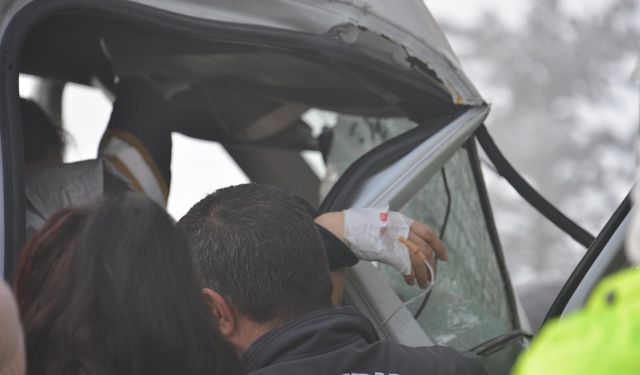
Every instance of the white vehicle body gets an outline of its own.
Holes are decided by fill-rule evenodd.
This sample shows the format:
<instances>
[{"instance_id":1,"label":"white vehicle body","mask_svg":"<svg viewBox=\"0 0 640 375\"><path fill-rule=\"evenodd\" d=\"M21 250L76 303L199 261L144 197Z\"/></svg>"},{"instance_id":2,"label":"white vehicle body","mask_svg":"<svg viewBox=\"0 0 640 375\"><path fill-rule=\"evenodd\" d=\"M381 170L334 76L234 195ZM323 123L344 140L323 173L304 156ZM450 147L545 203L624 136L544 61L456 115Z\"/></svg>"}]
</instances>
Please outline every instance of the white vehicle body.
<instances>
[{"instance_id":1,"label":"white vehicle body","mask_svg":"<svg viewBox=\"0 0 640 375\"><path fill-rule=\"evenodd\" d=\"M6 278L10 275L24 237L24 194L20 122L17 109L18 74L26 73L63 82L59 90L43 91L51 113L60 113L60 98L64 82L76 82L103 88L108 96L115 77L122 72L160 76L198 86L186 104L213 97L230 81L228 93L258 94L237 111L238 103L212 105L217 109L230 112L226 126L203 125L178 131L221 142L252 180L282 185L328 210L389 204L392 209L401 210L443 231L451 212L451 226L444 239L453 259L444 265L431 297L395 283L399 276L378 265L362 261L350 271L345 300L370 317L383 337L408 345L450 345L482 354L491 373L507 373L531 330L512 290L490 208L474 139L490 109L463 71L444 34L422 1L346 0L57 0L4 0L0 6L0 135L3 168L0 207L5 217L0 229L1 252ZM318 136L286 136L295 123L274 124L264 120L264 113L258 111L248 126L235 118L251 108L252 101L289 108L309 124L321 117L332 124L333 143L324 151ZM305 149L322 150L329 172L322 181L315 177L298 153ZM321 185L331 191L318 197Z\"/></svg>"}]
</instances>

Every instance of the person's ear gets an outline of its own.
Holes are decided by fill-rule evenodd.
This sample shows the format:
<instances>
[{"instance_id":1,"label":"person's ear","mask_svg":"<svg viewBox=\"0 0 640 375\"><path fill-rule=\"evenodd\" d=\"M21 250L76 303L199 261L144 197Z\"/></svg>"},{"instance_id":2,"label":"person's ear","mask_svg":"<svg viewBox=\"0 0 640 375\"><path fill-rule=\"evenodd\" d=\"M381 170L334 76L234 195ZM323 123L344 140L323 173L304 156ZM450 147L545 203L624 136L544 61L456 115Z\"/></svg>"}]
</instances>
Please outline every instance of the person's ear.
<instances>
[{"instance_id":1,"label":"person's ear","mask_svg":"<svg viewBox=\"0 0 640 375\"><path fill-rule=\"evenodd\" d=\"M236 330L236 317L232 308L220 294L213 290L208 288L203 288L202 291L203 296L208 304L219 330L225 337L229 337L233 336Z\"/></svg>"}]
</instances>

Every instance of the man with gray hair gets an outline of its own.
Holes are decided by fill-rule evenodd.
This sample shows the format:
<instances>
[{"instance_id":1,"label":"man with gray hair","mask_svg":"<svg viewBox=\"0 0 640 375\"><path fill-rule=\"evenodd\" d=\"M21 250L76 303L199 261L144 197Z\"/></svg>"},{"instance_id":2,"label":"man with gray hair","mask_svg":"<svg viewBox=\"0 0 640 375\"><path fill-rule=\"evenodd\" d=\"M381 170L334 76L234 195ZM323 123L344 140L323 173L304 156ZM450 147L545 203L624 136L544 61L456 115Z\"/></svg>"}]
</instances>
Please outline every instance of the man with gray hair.
<instances>
[{"instance_id":1,"label":"man with gray hair","mask_svg":"<svg viewBox=\"0 0 640 375\"><path fill-rule=\"evenodd\" d=\"M333 308L331 303L332 283L323 242L311 216L295 197L281 188L255 184L247 184L220 189L196 204L177 224L186 231L197 270L203 286L203 294L208 302L221 333L227 337L243 358L247 372L251 374L305 374L309 373L332 374L486 374L477 357L444 347L411 348L390 342L381 341L369 320L351 307Z\"/></svg>"}]
</instances>

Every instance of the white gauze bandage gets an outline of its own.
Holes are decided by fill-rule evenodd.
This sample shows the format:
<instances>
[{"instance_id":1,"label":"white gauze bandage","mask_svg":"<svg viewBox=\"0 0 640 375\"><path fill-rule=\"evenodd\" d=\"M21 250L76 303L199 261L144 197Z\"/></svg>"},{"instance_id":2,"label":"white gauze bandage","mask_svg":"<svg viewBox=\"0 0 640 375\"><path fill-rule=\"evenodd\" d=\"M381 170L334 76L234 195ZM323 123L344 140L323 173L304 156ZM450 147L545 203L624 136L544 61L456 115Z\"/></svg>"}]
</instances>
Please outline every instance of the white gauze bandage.
<instances>
[{"instance_id":1,"label":"white gauze bandage","mask_svg":"<svg viewBox=\"0 0 640 375\"><path fill-rule=\"evenodd\" d=\"M414 221L397 212L391 212L386 208L365 208L361 209L349 209L344 211L344 229L345 235L351 249L360 260L378 261L390 265L405 275L411 275L412 267L409 249L397 239L401 236L409 239L410 224ZM381 220L381 213L386 213L386 224Z\"/></svg>"}]
</instances>

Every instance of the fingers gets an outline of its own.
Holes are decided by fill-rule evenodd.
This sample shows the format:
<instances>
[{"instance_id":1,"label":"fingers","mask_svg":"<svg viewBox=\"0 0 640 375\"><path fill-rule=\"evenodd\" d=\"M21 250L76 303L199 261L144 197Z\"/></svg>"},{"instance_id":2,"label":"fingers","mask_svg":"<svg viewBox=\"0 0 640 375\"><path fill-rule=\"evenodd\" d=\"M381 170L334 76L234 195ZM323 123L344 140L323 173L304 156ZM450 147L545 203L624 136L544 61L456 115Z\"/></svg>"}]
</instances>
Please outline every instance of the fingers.
<instances>
[{"instance_id":1,"label":"fingers","mask_svg":"<svg viewBox=\"0 0 640 375\"><path fill-rule=\"evenodd\" d=\"M429 244L439 259L446 261L448 258L448 252L446 247L434 231L427 225L417 221L414 221L410 228L410 233L414 234L425 242Z\"/></svg>"},{"instance_id":2,"label":"fingers","mask_svg":"<svg viewBox=\"0 0 640 375\"><path fill-rule=\"evenodd\" d=\"M409 250L412 267L412 273L409 278L405 276L405 280L409 285L413 285L414 277L417 279L419 287L425 289L434 275L431 275L429 270L425 262L427 259L426 252L433 253L430 249L425 248L424 250L411 241L406 239L402 236L397 239L404 244ZM429 246L423 242L425 247Z\"/></svg>"},{"instance_id":3,"label":"fingers","mask_svg":"<svg viewBox=\"0 0 640 375\"><path fill-rule=\"evenodd\" d=\"M412 270L412 272L411 275L406 275L404 276L405 282L406 284L411 286L414 285L415 281L415 275Z\"/></svg>"},{"instance_id":4,"label":"fingers","mask_svg":"<svg viewBox=\"0 0 640 375\"><path fill-rule=\"evenodd\" d=\"M419 236L415 233L411 231L409 233L408 240L417 245L427 256L427 252L431 252L432 250L430 245L423 238ZM424 251L427 250L429 251Z\"/></svg>"},{"instance_id":5,"label":"fingers","mask_svg":"<svg viewBox=\"0 0 640 375\"><path fill-rule=\"evenodd\" d=\"M430 256L434 254L434 252L431 246L423 239L411 231L409 234L409 241L414 244L417 245L417 249L421 251L425 256Z\"/></svg>"},{"instance_id":6,"label":"fingers","mask_svg":"<svg viewBox=\"0 0 640 375\"><path fill-rule=\"evenodd\" d=\"M409 235L409 241L414 244L415 244L425 257L424 257L431 265L435 273L436 261L436 253L428 243L414 233L412 231ZM423 266L425 262L421 261L420 264L413 263L412 265L415 269L416 266ZM429 275L429 282L435 278L435 275Z\"/></svg>"},{"instance_id":7,"label":"fingers","mask_svg":"<svg viewBox=\"0 0 640 375\"><path fill-rule=\"evenodd\" d=\"M413 271L415 275L418 282L418 286L422 289L425 289L428 285L431 279L430 273L425 263L426 258L422 252L411 252L411 259L413 267Z\"/></svg>"}]
</instances>

